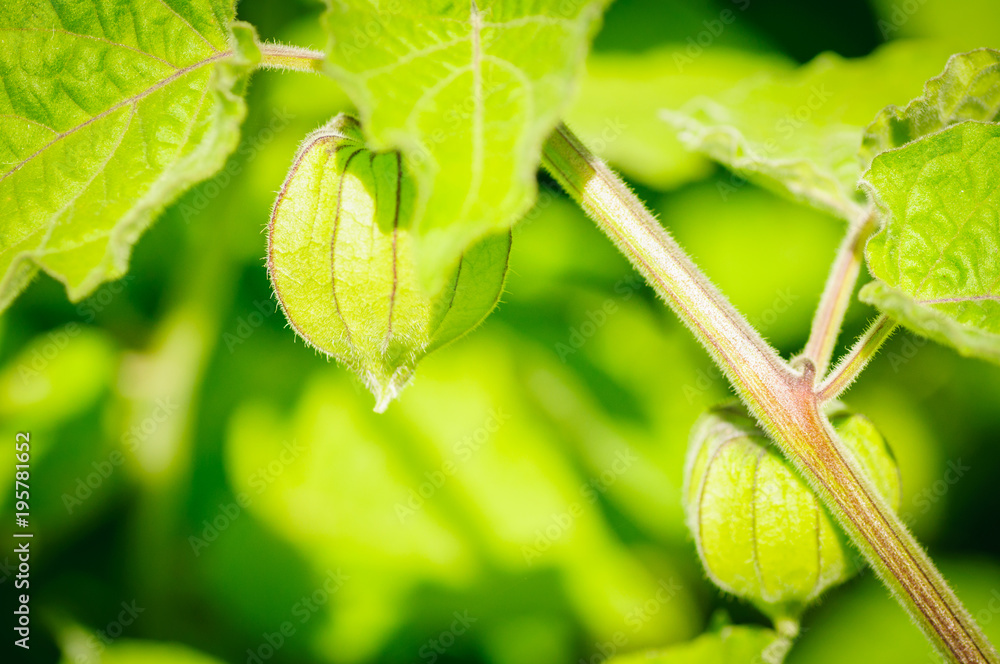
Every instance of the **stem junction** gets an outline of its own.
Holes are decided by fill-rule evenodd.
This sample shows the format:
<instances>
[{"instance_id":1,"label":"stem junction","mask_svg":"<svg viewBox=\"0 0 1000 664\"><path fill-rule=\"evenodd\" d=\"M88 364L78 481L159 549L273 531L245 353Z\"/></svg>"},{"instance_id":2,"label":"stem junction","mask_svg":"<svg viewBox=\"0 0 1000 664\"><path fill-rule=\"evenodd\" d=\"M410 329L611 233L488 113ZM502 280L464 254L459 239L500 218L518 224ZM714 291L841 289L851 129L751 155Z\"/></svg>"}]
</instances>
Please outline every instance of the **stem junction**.
<instances>
[{"instance_id":1,"label":"stem junction","mask_svg":"<svg viewBox=\"0 0 1000 664\"><path fill-rule=\"evenodd\" d=\"M730 379L736 391L786 455L809 482L889 588L939 650L960 664L998 664L998 654L910 532L872 485L822 412L822 404L847 387L896 326L888 317L879 318L828 379L817 388L814 377L824 375L860 266L861 248L875 223L871 215L852 229L842 246L822 298L807 348L794 370L756 332L704 275L615 173L581 143L566 126L559 126L543 149L543 165L622 251L701 342Z\"/></svg>"}]
</instances>

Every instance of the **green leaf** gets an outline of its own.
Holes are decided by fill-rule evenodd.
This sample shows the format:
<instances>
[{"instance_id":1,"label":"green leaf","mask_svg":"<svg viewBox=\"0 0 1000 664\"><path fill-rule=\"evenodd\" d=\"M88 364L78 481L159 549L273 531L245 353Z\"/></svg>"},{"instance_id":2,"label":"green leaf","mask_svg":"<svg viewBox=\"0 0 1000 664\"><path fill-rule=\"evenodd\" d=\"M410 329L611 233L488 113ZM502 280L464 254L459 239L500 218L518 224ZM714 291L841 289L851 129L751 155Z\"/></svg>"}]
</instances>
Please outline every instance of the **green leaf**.
<instances>
[{"instance_id":1,"label":"green leaf","mask_svg":"<svg viewBox=\"0 0 1000 664\"><path fill-rule=\"evenodd\" d=\"M511 0L486 3L480 8L474 0L457 3L421 1L327 0L326 27L332 38L328 51L328 72L338 80L358 107L369 144L375 150L398 149L405 155L407 165L419 182L414 224L419 238L420 271L423 283L431 288L443 282L462 251L474 241L490 232L508 228L526 212L534 199L541 148L563 113L606 0L515 2Z\"/></svg>"},{"instance_id":2,"label":"green leaf","mask_svg":"<svg viewBox=\"0 0 1000 664\"><path fill-rule=\"evenodd\" d=\"M737 626L725 626L719 632L704 634L689 642L661 650L629 654L611 659L608 664L748 664L754 662L781 661L780 655L765 659L775 649L788 645L780 641L777 634L772 630L759 627Z\"/></svg>"},{"instance_id":3,"label":"green leaf","mask_svg":"<svg viewBox=\"0 0 1000 664\"><path fill-rule=\"evenodd\" d=\"M882 110L865 131L861 154L866 167L878 153L898 147L962 121L973 120L995 122L1000 116L1000 51L989 49L980 49L951 56L942 74L927 81L923 95L913 100L903 110L893 104Z\"/></svg>"},{"instance_id":4,"label":"green leaf","mask_svg":"<svg viewBox=\"0 0 1000 664\"><path fill-rule=\"evenodd\" d=\"M94 632L89 632L75 626L69 629L65 629L62 638L64 645L63 664L72 664L83 662L98 664L220 664L220 660L180 644L165 642L125 639L111 640L105 645ZM144 604L132 604L140 610L145 610ZM131 606L126 603L126 610Z\"/></svg>"},{"instance_id":5,"label":"green leaf","mask_svg":"<svg viewBox=\"0 0 1000 664\"><path fill-rule=\"evenodd\" d=\"M881 309L915 331L957 349L963 355L980 357L1000 363L1000 171L1000 125L967 121L876 157L863 182L883 214L883 227L868 243L866 251L869 271L878 280L862 288L859 298Z\"/></svg>"},{"instance_id":6,"label":"green leaf","mask_svg":"<svg viewBox=\"0 0 1000 664\"><path fill-rule=\"evenodd\" d=\"M790 75L770 74L759 76L714 98L696 100L678 112L665 111L662 116L679 130L682 141L759 183L844 218L853 219L865 214L865 203L856 188L862 171L857 156L864 128L881 108L895 100L913 98L927 78L937 72L948 54L940 45L917 42L886 45L867 58L849 60L826 53Z\"/></svg>"},{"instance_id":7,"label":"green leaf","mask_svg":"<svg viewBox=\"0 0 1000 664\"><path fill-rule=\"evenodd\" d=\"M784 59L774 55L765 55L719 48L707 50L693 59L684 46L670 46L639 54L619 53L593 53L588 60L579 96L568 112L567 122L589 147L631 177L647 185L664 189L706 176L712 166L706 157L688 150L678 139L676 131L660 119L661 109L678 109L698 96L721 93L761 70L780 71L789 68Z\"/></svg>"},{"instance_id":8,"label":"green leaf","mask_svg":"<svg viewBox=\"0 0 1000 664\"><path fill-rule=\"evenodd\" d=\"M125 273L132 246L158 213L183 190L217 171L238 142L239 125L246 111L241 91L257 54L253 29L241 24L230 26L235 11L232 0L131 0L104 5L78 0L51 3L38 0L15 0L0 15L0 311L7 306L40 269L64 283L71 299L79 300L104 281L116 279Z\"/></svg>"},{"instance_id":9,"label":"green leaf","mask_svg":"<svg viewBox=\"0 0 1000 664\"><path fill-rule=\"evenodd\" d=\"M966 51L983 46L1000 47L1000 4L992 0L919 0L912 2L897 0L874 0L870 3L879 18L876 25L884 40L916 37L946 40L954 45L953 52Z\"/></svg>"}]
</instances>

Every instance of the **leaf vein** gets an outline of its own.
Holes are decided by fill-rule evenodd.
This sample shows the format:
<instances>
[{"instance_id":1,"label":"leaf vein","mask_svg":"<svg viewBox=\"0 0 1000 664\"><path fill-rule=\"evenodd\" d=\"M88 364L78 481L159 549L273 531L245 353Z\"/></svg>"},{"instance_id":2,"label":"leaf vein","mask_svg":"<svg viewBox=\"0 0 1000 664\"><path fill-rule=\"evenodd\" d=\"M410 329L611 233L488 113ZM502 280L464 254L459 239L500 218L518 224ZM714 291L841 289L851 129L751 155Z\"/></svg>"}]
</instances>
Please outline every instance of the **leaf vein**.
<instances>
[{"instance_id":1,"label":"leaf vein","mask_svg":"<svg viewBox=\"0 0 1000 664\"><path fill-rule=\"evenodd\" d=\"M101 37L73 32L64 29L48 28L1 28L0 32L43 32L55 34L56 33L63 34L83 39L87 39L119 47L156 60L174 69L180 69L177 65L141 49Z\"/></svg>"},{"instance_id":2,"label":"leaf vein","mask_svg":"<svg viewBox=\"0 0 1000 664\"><path fill-rule=\"evenodd\" d=\"M117 110L130 104L135 103L179 78L204 66L232 54L229 52L219 52L197 63L176 71L171 75L139 93L121 101L84 122L58 135L51 141L40 148L34 153L15 165L12 169L4 173L0 178L0 183L19 170L28 163L61 140L105 117Z\"/></svg>"},{"instance_id":3,"label":"leaf vein","mask_svg":"<svg viewBox=\"0 0 1000 664\"><path fill-rule=\"evenodd\" d=\"M205 42L214 53L218 53L220 52L200 31L196 30L190 22L181 15L171 6L164 0L157 0L159 2L179 19L195 34Z\"/></svg>"},{"instance_id":4,"label":"leaf vein","mask_svg":"<svg viewBox=\"0 0 1000 664\"><path fill-rule=\"evenodd\" d=\"M59 224L59 220L86 192L101 173L103 173L110 161L120 148L137 112L138 103L134 103L125 126L119 134L117 142L100 165L95 170L83 187L58 211L52 216L46 232L34 253L43 253L55 229ZM74 246L67 246L67 250Z\"/></svg>"}]
</instances>

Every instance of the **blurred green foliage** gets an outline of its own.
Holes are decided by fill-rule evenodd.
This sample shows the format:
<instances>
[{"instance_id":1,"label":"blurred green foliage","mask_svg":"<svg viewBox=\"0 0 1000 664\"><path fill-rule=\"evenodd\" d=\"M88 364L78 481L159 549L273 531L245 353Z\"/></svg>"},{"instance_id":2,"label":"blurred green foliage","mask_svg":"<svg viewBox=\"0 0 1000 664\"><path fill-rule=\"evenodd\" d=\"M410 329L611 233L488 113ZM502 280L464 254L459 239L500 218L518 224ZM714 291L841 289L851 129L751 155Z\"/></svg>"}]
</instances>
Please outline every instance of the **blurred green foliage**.
<instances>
[{"instance_id":1,"label":"blurred green foliage","mask_svg":"<svg viewBox=\"0 0 1000 664\"><path fill-rule=\"evenodd\" d=\"M476 333L426 359L413 386L381 417L371 412L371 398L352 377L299 342L275 307L262 258L267 213L300 139L349 104L331 80L269 71L253 76L243 143L224 171L179 199L137 245L129 276L72 305L55 282L40 277L0 321L0 432L9 442L20 429L32 432L32 525L37 534L31 587L36 626L30 662L200 662L585 662L691 639L721 610L736 622L764 624L752 609L719 595L705 580L682 522L680 485L688 431L703 409L729 395L727 386L702 350L588 220L545 179L537 207L517 226L507 291L500 308ZM830 4L621 0L611 8L572 120L599 138L602 114L623 118L621 131L607 138L607 155L622 166L639 192L708 274L784 353L799 351L842 229L841 222L734 179L699 157L688 155L644 111L717 92L763 69L788 68L829 48L847 56L865 55L881 42L886 20L900 23L887 37L936 37L963 47L997 45L1000 6L980 0ZM1000 637L1000 533L994 468L1000 467L1000 372L900 332L845 399L877 424L898 456L903 479L902 514L951 577L990 635ZM930 648L871 575L862 575L809 614L792 663L857 660L889 663L923 661ZM243 0L238 12L267 38L321 48L316 4ZM735 16L683 73L662 72L671 60L727 9ZM851 309L841 347L861 331L872 310L858 303ZM646 88L643 100L625 94L636 79ZM125 625L123 603L143 610ZM0 502L10 512L10 489Z\"/></svg>"}]
</instances>

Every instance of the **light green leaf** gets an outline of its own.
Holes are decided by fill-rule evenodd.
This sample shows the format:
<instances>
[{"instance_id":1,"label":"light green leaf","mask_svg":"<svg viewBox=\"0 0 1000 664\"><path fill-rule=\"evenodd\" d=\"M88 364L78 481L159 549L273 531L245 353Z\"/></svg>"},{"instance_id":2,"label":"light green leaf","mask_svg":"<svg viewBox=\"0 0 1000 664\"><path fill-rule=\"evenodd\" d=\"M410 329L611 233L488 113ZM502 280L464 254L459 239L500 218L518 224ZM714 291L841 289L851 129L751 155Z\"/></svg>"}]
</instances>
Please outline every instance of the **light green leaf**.
<instances>
[{"instance_id":1,"label":"light green leaf","mask_svg":"<svg viewBox=\"0 0 1000 664\"><path fill-rule=\"evenodd\" d=\"M508 228L526 212L533 200L542 144L558 122L572 94L574 82L606 0L535 0L531 2L501 1L478 4L473 0L458 3L357 0L327 0L326 27L332 38L328 51L328 72L341 84L358 107L369 144L376 150L400 149L419 183L414 225L418 233L422 282L431 287L444 281L463 249L487 233Z\"/></svg>"},{"instance_id":2,"label":"light green leaf","mask_svg":"<svg viewBox=\"0 0 1000 664\"><path fill-rule=\"evenodd\" d=\"M238 127L246 111L241 91L257 54L252 27L231 24L235 11L232 0L131 0L103 5L81 0L60 1L16 0L0 12L0 309L6 308L40 268L65 284L70 298L78 301L104 281L116 279L126 272L131 248L158 213L183 190L217 171L238 141Z\"/></svg>"},{"instance_id":3,"label":"light green leaf","mask_svg":"<svg viewBox=\"0 0 1000 664\"><path fill-rule=\"evenodd\" d=\"M982 357L1000 363L1000 169L1000 125L967 121L876 157L863 182L883 214L883 228L868 242L866 253L870 273L878 280L865 286L858 296L887 313L915 331L957 349L962 355Z\"/></svg>"},{"instance_id":4,"label":"light green leaf","mask_svg":"<svg viewBox=\"0 0 1000 664\"><path fill-rule=\"evenodd\" d=\"M989 49L980 49L951 56L943 73L927 82L922 96L913 100L903 109L893 105L882 110L865 131L861 154L866 168L877 154L902 145L962 121L971 120L995 122L1000 114L1000 51Z\"/></svg>"},{"instance_id":5,"label":"light green leaf","mask_svg":"<svg viewBox=\"0 0 1000 664\"><path fill-rule=\"evenodd\" d=\"M81 662L96 664L222 664L218 659L176 643L142 640L135 640L126 638L110 641L108 646L102 643L99 634L75 626L64 630L62 637L64 651L62 660L63 664L75 664ZM126 602L126 618L128 608L145 610L142 603L130 605Z\"/></svg>"},{"instance_id":6,"label":"light green leaf","mask_svg":"<svg viewBox=\"0 0 1000 664\"><path fill-rule=\"evenodd\" d=\"M954 46L953 52L966 51L983 46L1000 47L1000 4L992 0L918 0L914 3L903 0L874 0L870 3L879 17L876 25L884 40L916 37L946 40Z\"/></svg>"},{"instance_id":7,"label":"light green leaf","mask_svg":"<svg viewBox=\"0 0 1000 664\"><path fill-rule=\"evenodd\" d=\"M849 220L864 215L865 203L856 188L862 171L857 156L864 128L881 108L895 100L915 97L924 81L939 70L949 53L938 44L911 42L886 45L867 58L849 60L826 53L791 75L775 74L759 76L718 96L693 101L679 112L667 111L662 116L679 130L682 141L763 185Z\"/></svg>"},{"instance_id":8,"label":"light green leaf","mask_svg":"<svg viewBox=\"0 0 1000 664\"><path fill-rule=\"evenodd\" d=\"M719 48L709 49L693 59L685 46L671 46L639 54L615 53L594 53L589 57L579 96L568 112L567 122L589 147L631 177L649 186L666 189L706 176L712 166L706 157L685 148L677 137L677 132L659 118L661 109L678 109L698 96L718 94L731 88L742 80L761 71L781 71L790 69L787 61L775 55L765 55Z\"/></svg>"},{"instance_id":9,"label":"light green leaf","mask_svg":"<svg viewBox=\"0 0 1000 664\"><path fill-rule=\"evenodd\" d=\"M610 659L608 664L750 664L754 662L780 662L784 653L772 652L779 649L786 650L788 646L787 641L781 640L775 632L767 628L742 626L725 626L718 632L704 634L689 642L661 650L635 653Z\"/></svg>"}]
</instances>

